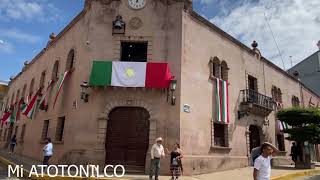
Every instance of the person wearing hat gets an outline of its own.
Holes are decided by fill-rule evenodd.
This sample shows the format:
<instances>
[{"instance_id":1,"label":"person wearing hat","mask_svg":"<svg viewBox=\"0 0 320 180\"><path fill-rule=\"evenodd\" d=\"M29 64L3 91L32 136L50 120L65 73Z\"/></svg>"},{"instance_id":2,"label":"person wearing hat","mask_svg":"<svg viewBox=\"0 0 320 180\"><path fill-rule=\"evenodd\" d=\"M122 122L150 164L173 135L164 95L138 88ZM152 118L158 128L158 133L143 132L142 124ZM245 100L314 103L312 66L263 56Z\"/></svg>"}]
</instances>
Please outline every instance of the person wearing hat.
<instances>
[{"instance_id":1,"label":"person wearing hat","mask_svg":"<svg viewBox=\"0 0 320 180\"><path fill-rule=\"evenodd\" d=\"M151 180L154 174L155 177L155 180L158 180L158 178L160 167L160 159L166 156L165 155L164 149L162 145L163 139L160 137L156 139L156 143L152 146L151 151L151 157L150 170L149 179Z\"/></svg>"},{"instance_id":2,"label":"person wearing hat","mask_svg":"<svg viewBox=\"0 0 320 180\"><path fill-rule=\"evenodd\" d=\"M254 180L270 180L271 172L271 156L278 152L278 149L273 145L270 143L266 142L261 145L261 155L257 158L255 159L254 164L254 170L253 174Z\"/></svg>"}]
</instances>

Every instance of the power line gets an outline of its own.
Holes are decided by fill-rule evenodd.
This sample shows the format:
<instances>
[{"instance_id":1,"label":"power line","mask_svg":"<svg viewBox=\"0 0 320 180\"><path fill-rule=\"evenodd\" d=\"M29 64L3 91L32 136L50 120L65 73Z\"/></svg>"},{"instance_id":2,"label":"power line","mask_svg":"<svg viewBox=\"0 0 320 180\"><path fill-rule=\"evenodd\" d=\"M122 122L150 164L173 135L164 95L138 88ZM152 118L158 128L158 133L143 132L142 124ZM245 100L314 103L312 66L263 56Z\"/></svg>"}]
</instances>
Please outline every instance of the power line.
<instances>
[{"instance_id":1,"label":"power line","mask_svg":"<svg viewBox=\"0 0 320 180\"><path fill-rule=\"evenodd\" d=\"M264 12L264 15L265 19L270 31L272 36L275 43L281 59L283 65L283 69L286 70L285 67L284 60L282 56L282 54L279 47L274 35L274 34L268 21L266 14Z\"/></svg>"}]
</instances>

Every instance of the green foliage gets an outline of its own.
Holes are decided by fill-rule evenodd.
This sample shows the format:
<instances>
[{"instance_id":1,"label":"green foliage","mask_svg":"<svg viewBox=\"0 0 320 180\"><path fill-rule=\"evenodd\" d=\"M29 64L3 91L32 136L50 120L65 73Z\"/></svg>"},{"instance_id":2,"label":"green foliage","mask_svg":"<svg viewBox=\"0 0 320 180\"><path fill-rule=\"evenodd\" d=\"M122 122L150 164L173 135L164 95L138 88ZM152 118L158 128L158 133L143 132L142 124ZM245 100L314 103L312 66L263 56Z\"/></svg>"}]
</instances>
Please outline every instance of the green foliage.
<instances>
[{"instance_id":1,"label":"green foliage","mask_svg":"<svg viewBox=\"0 0 320 180\"><path fill-rule=\"evenodd\" d=\"M310 143L316 144L320 144L320 109L318 108L310 108L294 107L292 108L284 109L278 112L277 114L277 118L281 121L286 123L291 126L292 126L292 128L284 130L284 133L288 133L289 135L288 140L290 140L300 142L304 142L306 141Z\"/></svg>"},{"instance_id":2,"label":"green foliage","mask_svg":"<svg viewBox=\"0 0 320 180\"><path fill-rule=\"evenodd\" d=\"M290 108L282 110L277 113L277 117L279 120L284 122L291 126L303 126L307 124L316 124L320 125L320 109L318 108L308 108L296 107L292 107L294 108Z\"/></svg>"}]
</instances>

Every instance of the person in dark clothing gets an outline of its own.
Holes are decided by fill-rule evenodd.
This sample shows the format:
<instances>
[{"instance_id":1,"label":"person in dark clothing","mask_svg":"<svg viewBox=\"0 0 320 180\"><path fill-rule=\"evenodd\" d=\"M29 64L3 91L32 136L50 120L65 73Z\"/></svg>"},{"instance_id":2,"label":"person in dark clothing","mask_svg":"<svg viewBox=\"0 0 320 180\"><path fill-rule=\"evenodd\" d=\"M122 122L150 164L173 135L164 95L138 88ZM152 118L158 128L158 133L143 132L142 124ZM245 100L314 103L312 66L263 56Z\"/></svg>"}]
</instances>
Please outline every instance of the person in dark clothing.
<instances>
[{"instance_id":1,"label":"person in dark clothing","mask_svg":"<svg viewBox=\"0 0 320 180\"><path fill-rule=\"evenodd\" d=\"M10 149L9 154L13 154L14 153L14 149L17 143L16 135L14 135L10 141Z\"/></svg>"},{"instance_id":2,"label":"person in dark clothing","mask_svg":"<svg viewBox=\"0 0 320 180\"><path fill-rule=\"evenodd\" d=\"M290 154L292 158L292 160L296 163L298 156L298 147L295 142L293 142L291 148L291 154Z\"/></svg>"},{"instance_id":3,"label":"person in dark clothing","mask_svg":"<svg viewBox=\"0 0 320 180\"><path fill-rule=\"evenodd\" d=\"M166 149L168 154L170 155L170 169L172 177L172 179L178 179L178 178L183 172L183 168L181 158L183 157L182 152L178 143L176 143L174 144L174 148L170 153L168 149Z\"/></svg>"}]
</instances>

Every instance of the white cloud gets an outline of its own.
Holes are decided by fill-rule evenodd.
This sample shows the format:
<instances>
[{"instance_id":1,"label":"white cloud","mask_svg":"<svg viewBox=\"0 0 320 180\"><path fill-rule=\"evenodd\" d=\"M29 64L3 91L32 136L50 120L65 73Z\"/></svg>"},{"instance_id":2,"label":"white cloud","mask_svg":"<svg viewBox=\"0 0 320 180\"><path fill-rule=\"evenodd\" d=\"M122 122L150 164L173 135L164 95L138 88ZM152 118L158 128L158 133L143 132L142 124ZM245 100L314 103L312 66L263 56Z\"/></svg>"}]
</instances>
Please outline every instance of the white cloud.
<instances>
[{"instance_id":1,"label":"white cloud","mask_svg":"<svg viewBox=\"0 0 320 180\"><path fill-rule=\"evenodd\" d=\"M23 32L19 30L15 29L1 29L0 27L0 37L8 39L11 39L26 43L36 43L40 41L42 39L38 36L37 36Z\"/></svg>"},{"instance_id":2,"label":"white cloud","mask_svg":"<svg viewBox=\"0 0 320 180\"><path fill-rule=\"evenodd\" d=\"M14 52L14 47L11 43L5 42L2 40L0 40L4 42L2 43L0 43L0 53L5 53L10 54Z\"/></svg>"},{"instance_id":3,"label":"white cloud","mask_svg":"<svg viewBox=\"0 0 320 180\"><path fill-rule=\"evenodd\" d=\"M232 35L244 43L249 46L254 39L259 43L259 48L263 55L280 67L283 67L281 61L279 54L266 21L265 14L277 41L282 52L282 55L287 69L291 66L289 56L292 56L294 64L310 55L317 50L316 42L320 39L319 33L320 31L320 0L310 0L306 1L300 0L281 0L283 1L265 0L254 3L244 0L241 5L233 9L230 13L212 18L210 21L219 26L224 30Z\"/></svg>"},{"instance_id":4,"label":"white cloud","mask_svg":"<svg viewBox=\"0 0 320 180\"><path fill-rule=\"evenodd\" d=\"M55 19L51 17L58 17L58 9L51 4L44 1L32 0L0 0L0 19L3 20L33 20L35 19L44 22L55 20Z\"/></svg>"}]
</instances>

